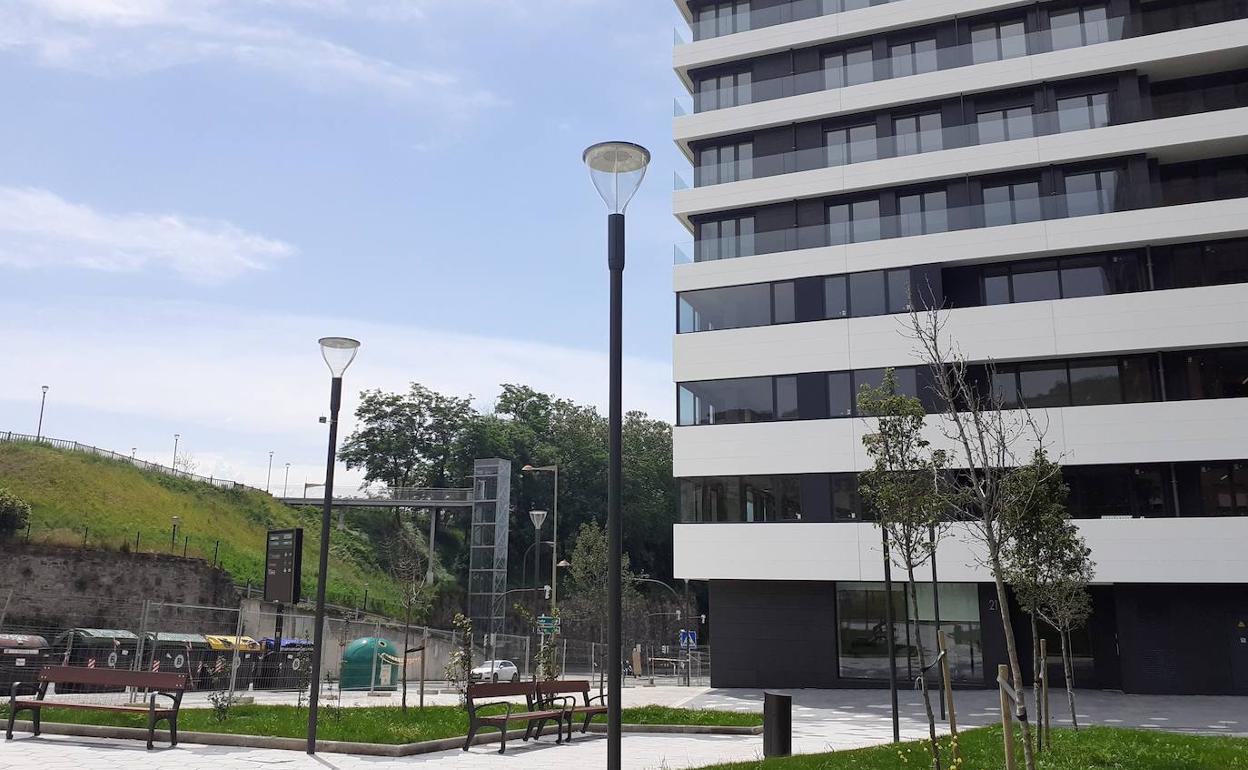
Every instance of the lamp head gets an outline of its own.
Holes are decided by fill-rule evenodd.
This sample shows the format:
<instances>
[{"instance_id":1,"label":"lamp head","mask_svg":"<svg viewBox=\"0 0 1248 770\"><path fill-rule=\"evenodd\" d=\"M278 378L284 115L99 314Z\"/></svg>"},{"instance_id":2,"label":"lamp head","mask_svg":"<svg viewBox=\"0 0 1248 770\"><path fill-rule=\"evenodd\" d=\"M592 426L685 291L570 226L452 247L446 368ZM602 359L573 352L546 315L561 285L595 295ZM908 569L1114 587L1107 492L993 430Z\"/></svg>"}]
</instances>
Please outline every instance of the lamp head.
<instances>
[{"instance_id":1,"label":"lamp head","mask_svg":"<svg viewBox=\"0 0 1248 770\"><path fill-rule=\"evenodd\" d=\"M350 338L340 337L326 337L319 340L322 355L334 378L341 378L354 359L361 342Z\"/></svg>"},{"instance_id":2,"label":"lamp head","mask_svg":"<svg viewBox=\"0 0 1248 770\"><path fill-rule=\"evenodd\" d=\"M50 386L44 385L41 388L42 391L45 395L48 391Z\"/></svg>"},{"instance_id":3,"label":"lamp head","mask_svg":"<svg viewBox=\"0 0 1248 770\"><path fill-rule=\"evenodd\" d=\"M592 181L611 213L623 213L642 182L652 155L647 149L635 143L616 141L597 143L584 151L583 159L590 171Z\"/></svg>"},{"instance_id":4,"label":"lamp head","mask_svg":"<svg viewBox=\"0 0 1248 770\"><path fill-rule=\"evenodd\" d=\"M540 529L547 516L547 512L543 510L533 510L528 513L535 529Z\"/></svg>"}]
</instances>

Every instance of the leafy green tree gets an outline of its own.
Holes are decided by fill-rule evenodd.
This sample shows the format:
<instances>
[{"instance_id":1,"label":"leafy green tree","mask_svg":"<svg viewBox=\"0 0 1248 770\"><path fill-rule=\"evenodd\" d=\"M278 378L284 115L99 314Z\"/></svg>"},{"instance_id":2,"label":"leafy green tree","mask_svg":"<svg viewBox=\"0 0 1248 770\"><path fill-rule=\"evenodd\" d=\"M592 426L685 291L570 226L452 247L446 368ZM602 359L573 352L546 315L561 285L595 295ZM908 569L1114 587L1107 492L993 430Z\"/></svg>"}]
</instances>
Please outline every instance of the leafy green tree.
<instances>
[{"instance_id":1,"label":"leafy green tree","mask_svg":"<svg viewBox=\"0 0 1248 770\"><path fill-rule=\"evenodd\" d=\"M609 545L606 531L596 522L591 521L581 525L569 560L571 564L567 571L566 582L567 593L560 603L564 617L581 624L580 630L602 641L606 640L608 603ZM640 606L642 602L635 584L636 575L631 571L629 555L625 552L622 559L623 603L626 619L636 620L635 613L628 612L628 608ZM625 637L631 636L626 628Z\"/></svg>"},{"instance_id":2,"label":"leafy green tree","mask_svg":"<svg viewBox=\"0 0 1248 770\"><path fill-rule=\"evenodd\" d=\"M460 482L463 476L452 476L460 447L469 425L476 416L469 397L446 396L417 383L412 383L407 393L385 393L379 390L364 391L355 413L360 426L348 437L339 453L339 458L350 468L364 468L366 480L401 487L421 486L444 487L451 481Z\"/></svg>"},{"instance_id":3,"label":"leafy green tree","mask_svg":"<svg viewBox=\"0 0 1248 770\"><path fill-rule=\"evenodd\" d=\"M1008 522L1011 537L1003 553L1007 579L1014 589L1021 608L1032 616L1032 627L1035 675L1033 681L1038 696L1041 663L1036 617L1043 619L1060 634L1062 658L1072 722L1077 729L1073 684L1073 670L1069 654L1069 637L1071 632L1085 623L1092 609L1087 587L1095 575L1090 550L1070 517L1066 506L1069 490L1063 480L1060 466L1049 459L1041 447L1034 452L1030 462L1017 468L1007 481L1007 489L1014 502Z\"/></svg>"},{"instance_id":4,"label":"leafy green tree","mask_svg":"<svg viewBox=\"0 0 1248 770\"><path fill-rule=\"evenodd\" d=\"M935 482L946 466L943 453L931 450L930 443L923 435L926 413L918 398L899 393L894 369L889 368L880 387L863 387L857 395L859 413L874 416L877 431L863 436L864 447L872 460L872 467L859 475L859 488L863 499L876 514L878 525L887 535L890 554L884 555L906 570L909 601L915 630L920 671L925 673L918 680L922 691L928 724L933 769L940 770L942 763L926 675L927 661L922 639L915 570L934 557L941 521L942 502Z\"/></svg>"},{"instance_id":5,"label":"leafy green tree","mask_svg":"<svg viewBox=\"0 0 1248 770\"><path fill-rule=\"evenodd\" d=\"M11 538L27 526L31 512L31 506L26 502L5 488L0 487L0 540Z\"/></svg>"}]
</instances>

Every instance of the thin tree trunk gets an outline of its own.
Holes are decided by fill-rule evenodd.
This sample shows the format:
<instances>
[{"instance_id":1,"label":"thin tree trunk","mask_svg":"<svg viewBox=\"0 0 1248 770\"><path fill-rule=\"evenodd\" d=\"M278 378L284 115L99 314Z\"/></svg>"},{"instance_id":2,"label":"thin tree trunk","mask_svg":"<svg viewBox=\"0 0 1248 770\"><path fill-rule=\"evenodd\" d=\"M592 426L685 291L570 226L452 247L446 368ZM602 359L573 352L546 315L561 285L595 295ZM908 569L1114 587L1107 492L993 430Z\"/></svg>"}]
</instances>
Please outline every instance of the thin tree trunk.
<instances>
[{"instance_id":1,"label":"thin tree trunk","mask_svg":"<svg viewBox=\"0 0 1248 770\"><path fill-rule=\"evenodd\" d=\"M918 652L920 673L919 677L929 729L930 743L933 770L941 770L941 759L935 724L935 718L926 681L926 658L921 636L916 584L913 564L907 564L908 582L915 626L915 639Z\"/></svg>"},{"instance_id":2,"label":"thin tree trunk","mask_svg":"<svg viewBox=\"0 0 1248 770\"><path fill-rule=\"evenodd\" d=\"M1060 635L1065 682L1073 729L1077 730L1078 726L1075 702L1073 668L1068 641L1069 635L1068 630L1058 630Z\"/></svg>"},{"instance_id":3,"label":"thin tree trunk","mask_svg":"<svg viewBox=\"0 0 1248 770\"><path fill-rule=\"evenodd\" d=\"M1033 667L1033 700L1037 707L1038 720L1040 719L1041 709L1040 704L1041 700L1041 670L1042 664L1040 655L1039 632L1037 618L1034 612L1029 614L1031 631ZM1038 730L1037 737L1037 751L1043 750L1043 730Z\"/></svg>"},{"instance_id":4,"label":"thin tree trunk","mask_svg":"<svg viewBox=\"0 0 1248 770\"><path fill-rule=\"evenodd\" d=\"M407 714L408 652L409 644L411 604L405 601L404 637L403 642L402 666L403 664L402 677L402 713Z\"/></svg>"},{"instance_id":5,"label":"thin tree trunk","mask_svg":"<svg viewBox=\"0 0 1248 770\"><path fill-rule=\"evenodd\" d=\"M999 553L994 553L991 557L999 611L1006 643L1013 685L1016 695L1016 712L1023 735L1024 758L1026 770L1036 770L1034 751L1030 724L1028 718L1024 684L1022 678L1017 646L1012 621L1010 617L1007 591L1003 580L1000 576L1002 572Z\"/></svg>"}]
</instances>

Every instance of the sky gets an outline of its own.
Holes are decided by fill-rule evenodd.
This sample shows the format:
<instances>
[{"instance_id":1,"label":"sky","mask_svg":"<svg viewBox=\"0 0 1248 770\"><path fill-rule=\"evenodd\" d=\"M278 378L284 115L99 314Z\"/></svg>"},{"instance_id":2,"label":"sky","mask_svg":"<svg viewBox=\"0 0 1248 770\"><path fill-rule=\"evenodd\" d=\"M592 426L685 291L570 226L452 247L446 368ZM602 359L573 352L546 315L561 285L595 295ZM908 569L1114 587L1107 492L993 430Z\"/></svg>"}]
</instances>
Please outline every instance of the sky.
<instances>
[{"instance_id":1,"label":"sky","mask_svg":"<svg viewBox=\"0 0 1248 770\"><path fill-rule=\"evenodd\" d=\"M402 390L412 381L473 399L488 412L502 382L519 382L606 410L607 329L606 212L580 159L585 146L608 138L636 141L655 154L646 180L630 208L625 296L624 405L670 421L675 411L670 359L673 327L672 244L690 237L671 215L672 176L688 165L671 141L672 98L681 88L671 69L672 29L682 21L672 0L3 0L0 14L0 431L35 433L42 385L49 386L42 433L169 464L177 447L204 474L279 490L288 477L291 489L323 479L329 375L315 341L322 336L355 336L363 345L345 380L342 435L346 436L361 389ZM340 468L339 488L358 486L361 473Z\"/></svg>"}]
</instances>

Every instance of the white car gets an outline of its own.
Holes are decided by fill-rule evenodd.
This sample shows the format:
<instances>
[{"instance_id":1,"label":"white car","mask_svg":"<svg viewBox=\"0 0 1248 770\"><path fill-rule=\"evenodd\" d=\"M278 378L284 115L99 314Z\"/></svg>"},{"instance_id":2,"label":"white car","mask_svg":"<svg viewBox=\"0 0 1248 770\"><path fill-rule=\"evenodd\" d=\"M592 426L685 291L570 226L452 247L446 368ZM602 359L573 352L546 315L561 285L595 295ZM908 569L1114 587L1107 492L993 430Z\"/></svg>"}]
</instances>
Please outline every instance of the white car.
<instances>
[{"instance_id":1,"label":"white car","mask_svg":"<svg viewBox=\"0 0 1248 770\"><path fill-rule=\"evenodd\" d=\"M520 672L513 662L505 660L489 660L471 670L470 677L472 681L489 681L495 683L501 681L520 682Z\"/></svg>"}]
</instances>

